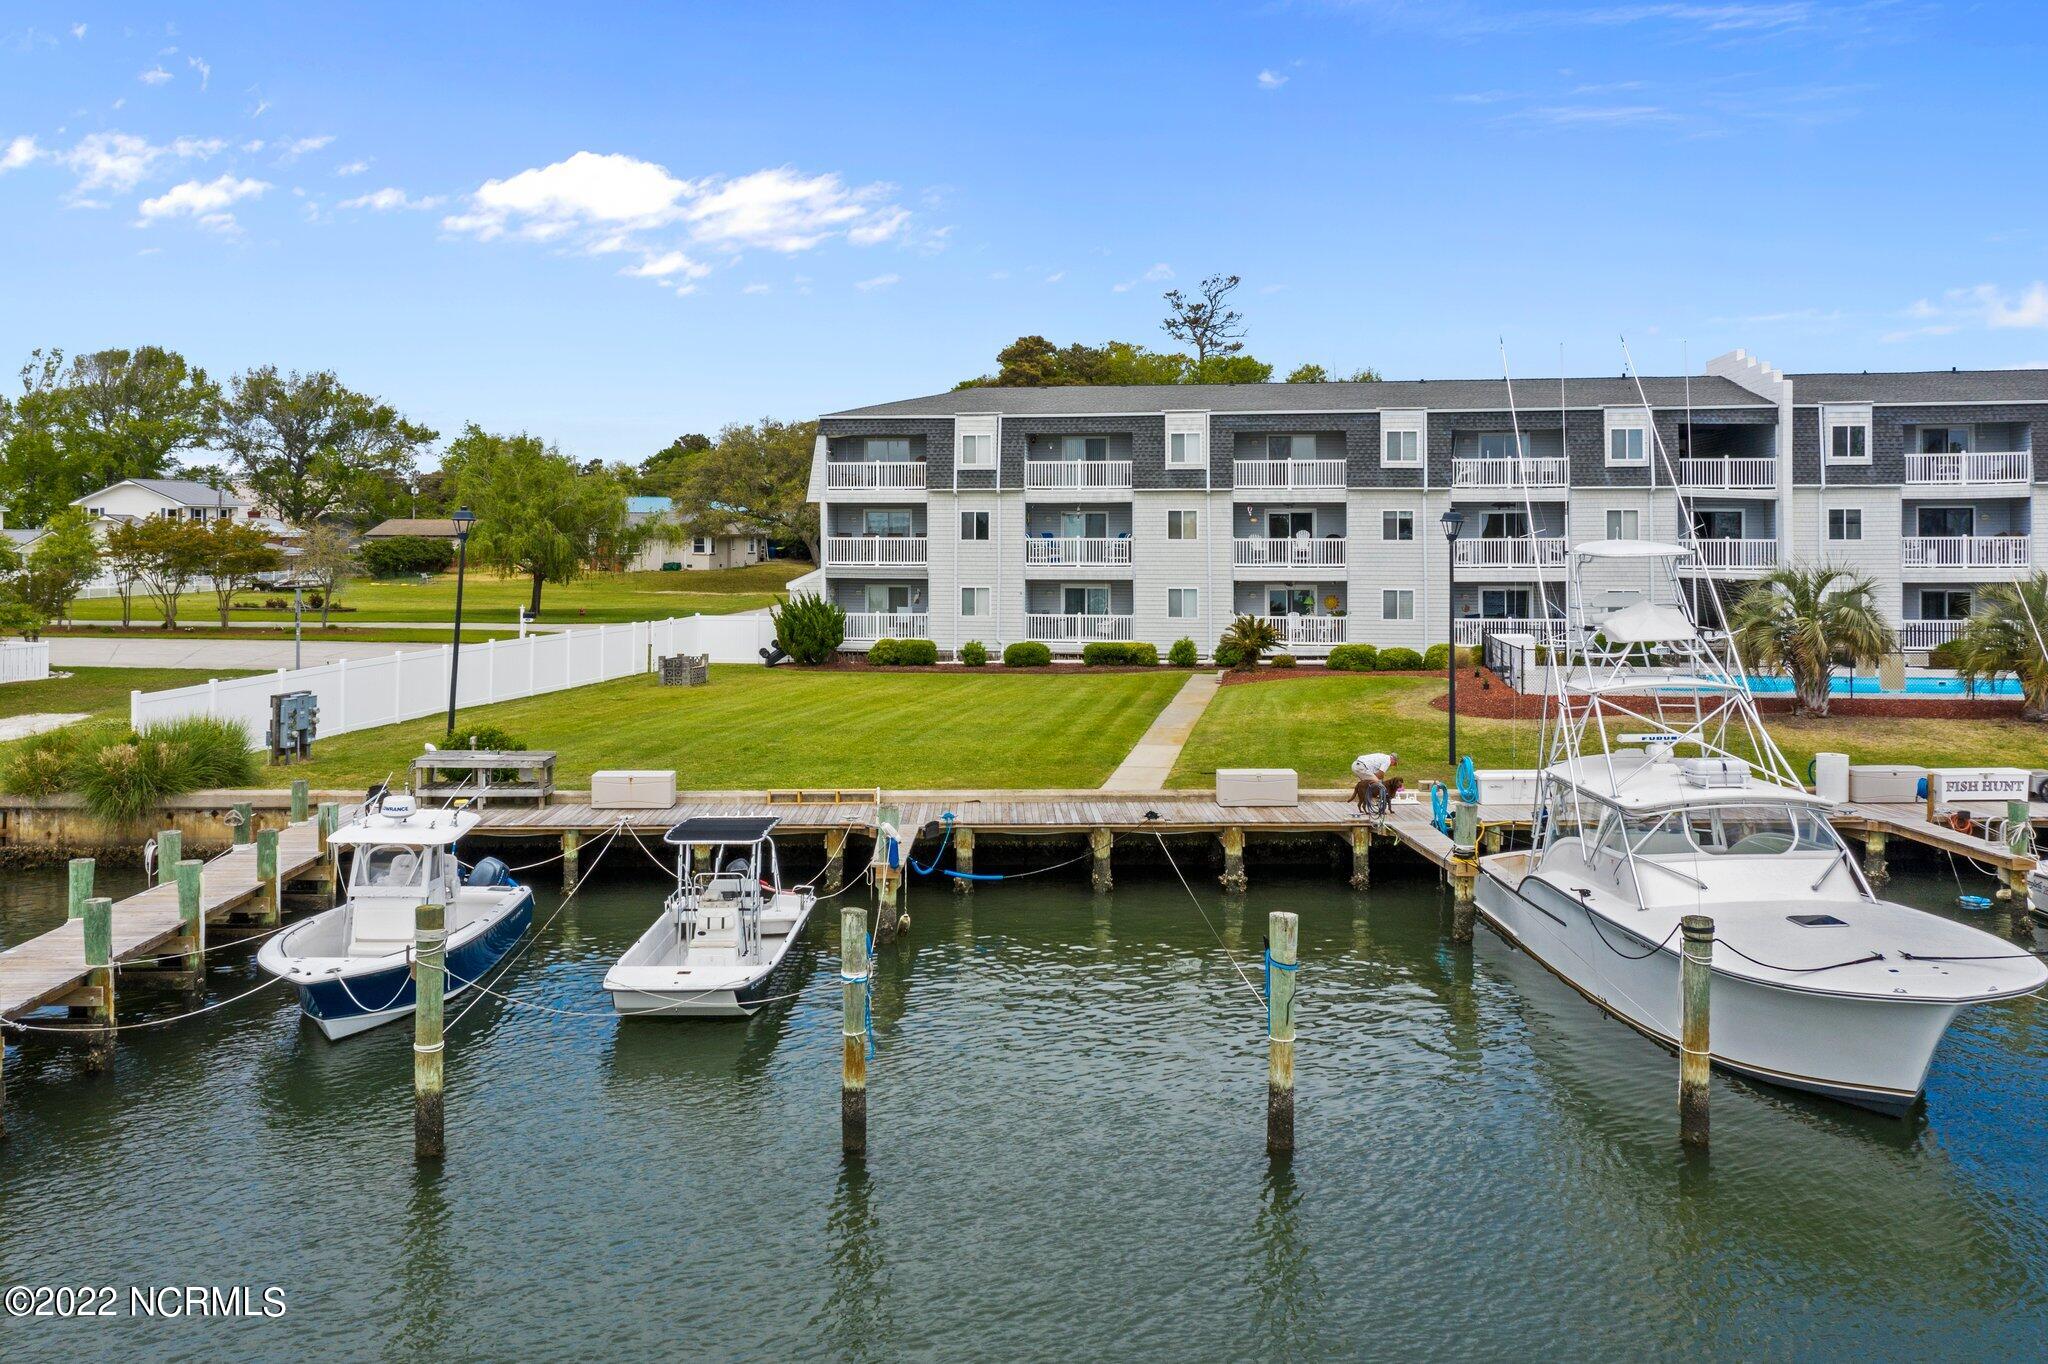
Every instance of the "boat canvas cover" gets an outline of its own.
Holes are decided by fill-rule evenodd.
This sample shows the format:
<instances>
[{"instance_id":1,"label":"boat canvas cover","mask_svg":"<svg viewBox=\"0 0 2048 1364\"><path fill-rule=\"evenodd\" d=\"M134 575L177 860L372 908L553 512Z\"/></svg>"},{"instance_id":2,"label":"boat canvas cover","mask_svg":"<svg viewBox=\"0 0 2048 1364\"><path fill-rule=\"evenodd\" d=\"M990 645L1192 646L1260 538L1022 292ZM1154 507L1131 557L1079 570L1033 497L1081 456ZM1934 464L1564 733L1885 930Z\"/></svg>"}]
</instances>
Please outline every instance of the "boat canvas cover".
<instances>
[{"instance_id":1,"label":"boat canvas cover","mask_svg":"<svg viewBox=\"0 0 2048 1364\"><path fill-rule=\"evenodd\" d=\"M757 843L767 838L779 822L779 817L695 817L683 820L670 828L663 837L666 843L681 845L743 845Z\"/></svg>"},{"instance_id":2,"label":"boat canvas cover","mask_svg":"<svg viewBox=\"0 0 2048 1364\"><path fill-rule=\"evenodd\" d=\"M453 845L476 825L480 817L471 812L431 811L413 814L402 820L373 813L334 831L329 837L329 844L337 846L392 844L424 847Z\"/></svg>"},{"instance_id":3,"label":"boat canvas cover","mask_svg":"<svg viewBox=\"0 0 2048 1364\"><path fill-rule=\"evenodd\" d=\"M1684 558L1692 556L1693 551L1685 546L1663 542L1621 539L1606 539L1587 542L1575 547L1573 552L1583 558L1624 559Z\"/></svg>"},{"instance_id":4,"label":"boat canvas cover","mask_svg":"<svg viewBox=\"0 0 2048 1364\"><path fill-rule=\"evenodd\" d=\"M1697 630L1684 610L1676 606L1639 602L1613 613L1602 622L1599 632L1612 642L1626 645L1690 641L1697 638Z\"/></svg>"}]
</instances>

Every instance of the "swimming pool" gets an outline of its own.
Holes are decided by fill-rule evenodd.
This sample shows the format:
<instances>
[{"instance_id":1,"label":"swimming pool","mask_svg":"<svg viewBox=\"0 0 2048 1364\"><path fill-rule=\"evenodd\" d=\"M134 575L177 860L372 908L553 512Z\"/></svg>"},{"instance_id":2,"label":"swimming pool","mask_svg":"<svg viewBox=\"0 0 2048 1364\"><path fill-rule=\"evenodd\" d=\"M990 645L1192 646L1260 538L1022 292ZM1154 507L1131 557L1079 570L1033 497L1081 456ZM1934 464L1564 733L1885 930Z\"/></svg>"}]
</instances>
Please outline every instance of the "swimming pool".
<instances>
[{"instance_id":1,"label":"swimming pool","mask_svg":"<svg viewBox=\"0 0 2048 1364\"><path fill-rule=\"evenodd\" d=\"M1967 688L1961 678L1952 675L1936 673L1923 675L1909 675L1904 680L1903 691L1889 691L1880 685L1878 679L1867 677L1858 678L1837 674L1831 681L1830 694L1836 696L1973 696L1979 698L2017 697L2023 694L2016 678L2004 677L1991 681L1981 681L1973 688ZM1790 677L1775 675L1752 675L1747 679L1752 693L1758 695L1789 695L1794 691Z\"/></svg>"}]
</instances>

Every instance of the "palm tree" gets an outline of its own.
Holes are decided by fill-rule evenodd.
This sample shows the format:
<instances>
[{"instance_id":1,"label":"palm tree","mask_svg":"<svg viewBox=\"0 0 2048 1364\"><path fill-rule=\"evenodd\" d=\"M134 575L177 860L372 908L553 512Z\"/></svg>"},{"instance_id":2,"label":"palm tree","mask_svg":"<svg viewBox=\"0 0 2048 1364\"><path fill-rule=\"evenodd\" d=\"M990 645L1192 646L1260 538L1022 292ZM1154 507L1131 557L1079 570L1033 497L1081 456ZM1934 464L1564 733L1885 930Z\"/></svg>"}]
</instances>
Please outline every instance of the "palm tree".
<instances>
[{"instance_id":1,"label":"palm tree","mask_svg":"<svg viewBox=\"0 0 2048 1364\"><path fill-rule=\"evenodd\" d=\"M1789 673L1801 713L1825 717L1828 712L1831 680L1835 666L1873 663L1897 649L1896 633L1875 604L1875 586L1869 578L1827 565L1787 565L1761 578L1738 602L1730 620L1735 645L1747 667Z\"/></svg>"},{"instance_id":2,"label":"palm tree","mask_svg":"<svg viewBox=\"0 0 2048 1364\"><path fill-rule=\"evenodd\" d=\"M1971 685L2009 673L2018 677L2023 692L2021 718L2036 721L2048 720L2048 648L2043 642L2048 633L2048 572L2037 570L2021 581L1991 585L1978 593L1976 610L1958 632L1952 649L1960 676Z\"/></svg>"},{"instance_id":3,"label":"palm tree","mask_svg":"<svg viewBox=\"0 0 2048 1364\"><path fill-rule=\"evenodd\" d=\"M1239 660L1234 666L1241 669L1256 669L1266 653L1276 648L1279 643L1279 631L1273 621L1265 617L1251 614L1242 614L1237 616L1222 634L1218 646L1219 652L1235 652Z\"/></svg>"}]
</instances>

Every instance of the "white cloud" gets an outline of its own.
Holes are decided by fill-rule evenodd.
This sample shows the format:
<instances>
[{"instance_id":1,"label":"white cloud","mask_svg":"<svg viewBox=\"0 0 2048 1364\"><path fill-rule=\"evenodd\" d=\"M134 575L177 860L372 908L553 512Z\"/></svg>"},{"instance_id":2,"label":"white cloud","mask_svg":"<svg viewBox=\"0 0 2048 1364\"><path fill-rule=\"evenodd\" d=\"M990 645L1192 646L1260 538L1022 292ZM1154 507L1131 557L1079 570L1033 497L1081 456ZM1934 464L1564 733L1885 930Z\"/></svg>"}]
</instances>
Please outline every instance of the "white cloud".
<instances>
[{"instance_id":1,"label":"white cloud","mask_svg":"<svg viewBox=\"0 0 2048 1364\"><path fill-rule=\"evenodd\" d=\"M349 161L336 168L334 174L338 177L346 177L364 173L370 168L371 160L366 158Z\"/></svg>"},{"instance_id":2,"label":"white cloud","mask_svg":"<svg viewBox=\"0 0 2048 1364\"><path fill-rule=\"evenodd\" d=\"M1173 280L1174 272L1170 265L1162 262L1151 267L1143 274L1143 280L1151 282L1163 282Z\"/></svg>"},{"instance_id":3,"label":"white cloud","mask_svg":"<svg viewBox=\"0 0 2048 1364\"><path fill-rule=\"evenodd\" d=\"M400 210L429 210L440 207L444 200L439 196L410 197L402 188L387 187L340 202L337 207L344 209L364 209L380 212Z\"/></svg>"},{"instance_id":4,"label":"white cloud","mask_svg":"<svg viewBox=\"0 0 2048 1364\"><path fill-rule=\"evenodd\" d=\"M772 285L765 283L752 283L743 287L742 293L749 295L760 295L772 292Z\"/></svg>"},{"instance_id":5,"label":"white cloud","mask_svg":"<svg viewBox=\"0 0 2048 1364\"><path fill-rule=\"evenodd\" d=\"M279 145L280 163L288 163L306 154L323 149L335 141L334 135L319 135L292 140Z\"/></svg>"},{"instance_id":6,"label":"white cloud","mask_svg":"<svg viewBox=\"0 0 2048 1364\"><path fill-rule=\"evenodd\" d=\"M631 277L667 280L680 275L685 280L699 279L710 273L710 267L693 260L680 250L645 257L640 264L622 269L620 273Z\"/></svg>"},{"instance_id":7,"label":"white cloud","mask_svg":"<svg viewBox=\"0 0 2048 1364\"><path fill-rule=\"evenodd\" d=\"M894 273L887 273L855 282L854 287L861 292L873 292L891 287L901 281L901 276Z\"/></svg>"},{"instance_id":8,"label":"white cloud","mask_svg":"<svg viewBox=\"0 0 2048 1364\"><path fill-rule=\"evenodd\" d=\"M251 119L262 116L271 106L270 101L259 97L249 115Z\"/></svg>"},{"instance_id":9,"label":"white cloud","mask_svg":"<svg viewBox=\"0 0 2048 1364\"><path fill-rule=\"evenodd\" d=\"M1050 284L1056 284L1066 279L1067 273L1064 269L1049 273L1045 278L1045 283Z\"/></svg>"},{"instance_id":10,"label":"white cloud","mask_svg":"<svg viewBox=\"0 0 2048 1364\"><path fill-rule=\"evenodd\" d=\"M267 182L224 174L210 182L188 181L174 186L163 194L140 203L136 226L148 226L155 222L174 217L192 217L199 225L215 231L231 232L238 229L229 207L241 200L260 196L271 187Z\"/></svg>"},{"instance_id":11,"label":"white cloud","mask_svg":"<svg viewBox=\"0 0 2048 1364\"><path fill-rule=\"evenodd\" d=\"M132 190L162 162L168 160L206 160L226 148L223 140L181 137L166 145L152 143L137 135L115 132L89 134L58 159L78 176L74 194L78 197L99 189L122 194Z\"/></svg>"},{"instance_id":12,"label":"white cloud","mask_svg":"<svg viewBox=\"0 0 2048 1364\"><path fill-rule=\"evenodd\" d=\"M188 58L188 66L199 73L201 80L201 92L206 91L210 82L211 69L210 64L199 58L195 56Z\"/></svg>"},{"instance_id":13,"label":"white cloud","mask_svg":"<svg viewBox=\"0 0 2048 1364\"><path fill-rule=\"evenodd\" d=\"M2037 280L2013 293L1989 283L1944 291L1939 302L1922 297L1903 309L1903 315L1918 325L1884 333L1881 339L1889 343L1921 336L1951 335L1969 324L1997 330L2022 329L2048 329L2048 282Z\"/></svg>"},{"instance_id":14,"label":"white cloud","mask_svg":"<svg viewBox=\"0 0 2048 1364\"><path fill-rule=\"evenodd\" d=\"M20 168L38 159L42 154L34 137L29 135L17 135L0 148L0 173Z\"/></svg>"},{"instance_id":15,"label":"white cloud","mask_svg":"<svg viewBox=\"0 0 2048 1364\"><path fill-rule=\"evenodd\" d=\"M1991 285L1980 285L1968 291L1968 300L1981 309L1986 325L1995 328L2048 328L2048 283L2036 280L2018 296L2008 299L2003 291Z\"/></svg>"},{"instance_id":16,"label":"white cloud","mask_svg":"<svg viewBox=\"0 0 2048 1364\"><path fill-rule=\"evenodd\" d=\"M619 154L598 154L585 151L545 167L529 169L503 180L489 180L472 195L469 211L444 219L445 228L490 240L508 232L544 240L572 230L594 226L652 228L675 220L680 202L696 188L689 182L673 177L660 165Z\"/></svg>"},{"instance_id":17,"label":"white cloud","mask_svg":"<svg viewBox=\"0 0 2048 1364\"><path fill-rule=\"evenodd\" d=\"M1258 72L1256 79L1260 88L1267 90L1278 90L1287 83L1290 78L1284 74L1278 73L1270 69L1263 69Z\"/></svg>"},{"instance_id":18,"label":"white cloud","mask_svg":"<svg viewBox=\"0 0 2048 1364\"><path fill-rule=\"evenodd\" d=\"M873 244L897 233L908 219L906 210L876 203L889 187L878 184L849 190L835 173L806 177L786 167L761 170L734 180L713 183L688 206L685 215L697 240L727 248L754 246L785 253L807 250L842 229L858 244Z\"/></svg>"},{"instance_id":19,"label":"white cloud","mask_svg":"<svg viewBox=\"0 0 2048 1364\"><path fill-rule=\"evenodd\" d=\"M1010 277L1010 271L1006 269L997 269L990 272L988 278L992 281L1007 281Z\"/></svg>"},{"instance_id":20,"label":"white cloud","mask_svg":"<svg viewBox=\"0 0 2048 1364\"><path fill-rule=\"evenodd\" d=\"M910 219L909 210L898 207L857 224L848 231L848 240L853 244L862 246L878 244L898 235ZM942 231L938 239L943 240L946 229Z\"/></svg>"},{"instance_id":21,"label":"white cloud","mask_svg":"<svg viewBox=\"0 0 2048 1364\"><path fill-rule=\"evenodd\" d=\"M137 79L142 83L149 86L156 86L172 81L173 75L159 64L138 74Z\"/></svg>"},{"instance_id":22,"label":"white cloud","mask_svg":"<svg viewBox=\"0 0 2048 1364\"><path fill-rule=\"evenodd\" d=\"M86 35L88 27L87 23L76 23L71 26L69 31L72 37L77 40L83 40Z\"/></svg>"}]
</instances>

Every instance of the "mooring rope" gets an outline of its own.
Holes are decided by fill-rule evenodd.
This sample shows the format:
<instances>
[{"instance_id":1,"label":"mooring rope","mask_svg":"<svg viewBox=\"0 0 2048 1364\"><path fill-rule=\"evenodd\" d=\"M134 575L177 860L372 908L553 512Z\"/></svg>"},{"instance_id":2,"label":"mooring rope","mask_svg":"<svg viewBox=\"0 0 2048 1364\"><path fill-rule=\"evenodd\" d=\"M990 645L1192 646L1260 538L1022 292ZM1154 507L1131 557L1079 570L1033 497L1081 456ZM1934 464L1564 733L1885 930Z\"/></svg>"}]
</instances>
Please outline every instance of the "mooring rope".
<instances>
[{"instance_id":1,"label":"mooring rope","mask_svg":"<svg viewBox=\"0 0 2048 1364\"><path fill-rule=\"evenodd\" d=\"M36 1025L8 1019L0 1019L0 1028L10 1028L25 1032L77 1035L82 1033L123 1032L163 1026L203 1015L239 1002L284 981L282 977L272 977L247 991L186 1012L161 1018L128 1023L53 1025Z\"/></svg>"},{"instance_id":2,"label":"mooring rope","mask_svg":"<svg viewBox=\"0 0 2048 1364\"><path fill-rule=\"evenodd\" d=\"M1248 991L1252 993L1263 1011L1267 1011L1270 1023L1270 1006L1267 997L1253 984L1233 953L1204 910L1198 897L1179 868L1161 834L1155 830L1155 837L1158 841L1166 858L1203 921L1217 941L1234 970Z\"/></svg>"}]
</instances>

